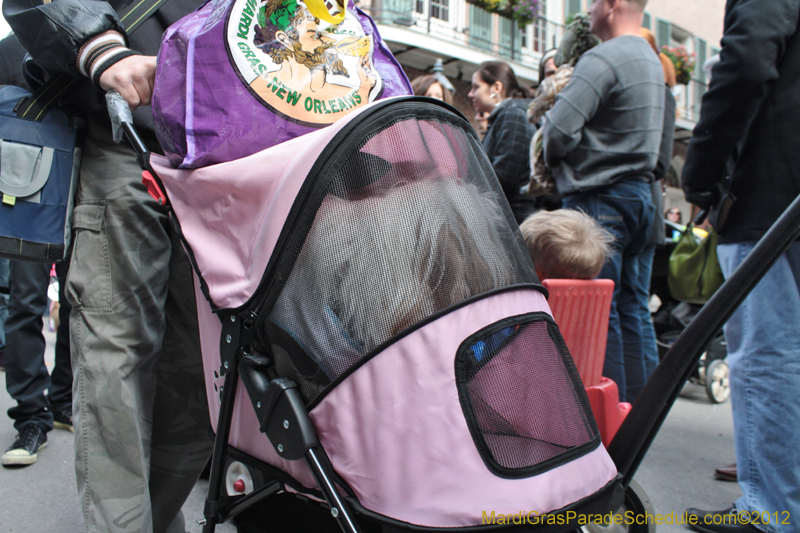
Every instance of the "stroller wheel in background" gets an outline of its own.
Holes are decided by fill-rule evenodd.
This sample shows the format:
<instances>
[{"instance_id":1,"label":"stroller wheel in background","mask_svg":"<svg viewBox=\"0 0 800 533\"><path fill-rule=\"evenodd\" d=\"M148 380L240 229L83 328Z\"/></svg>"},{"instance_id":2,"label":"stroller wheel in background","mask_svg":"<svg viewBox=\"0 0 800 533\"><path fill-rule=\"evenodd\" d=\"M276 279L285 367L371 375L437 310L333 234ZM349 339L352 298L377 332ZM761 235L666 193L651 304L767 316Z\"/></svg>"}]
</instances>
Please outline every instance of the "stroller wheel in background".
<instances>
[{"instance_id":1,"label":"stroller wheel in background","mask_svg":"<svg viewBox=\"0 0 800 533\"><path fill-rule=\"evenodd\" d=\"M727 400L730 394L729 379L729 368L726 360L715 359L708 364L705 374L705 386L708 397L711 402L716 404L724 402Z\"/></svg>"},{"instance_id":2,"label":"stroller wheel in background","mask_svg":"<svg viewBox=\"0 0 800 533\"><path fill-rule=\"evenodd\" d=\"M617 510L613 512L613 516L621 515L624 518L628 517L628 512L632 510L634 518L630 524L625 523L599 524L590 524L582 528L584 533L655 533L656 529L656 525L653 519L647 520L642 518L638 521L645 522L637 525L635 517L642 515L653 517L655 516L654 508L649 498L644 490L635 480L632 480L626 491L623 505Z\"/></svg>"}]
</instances>

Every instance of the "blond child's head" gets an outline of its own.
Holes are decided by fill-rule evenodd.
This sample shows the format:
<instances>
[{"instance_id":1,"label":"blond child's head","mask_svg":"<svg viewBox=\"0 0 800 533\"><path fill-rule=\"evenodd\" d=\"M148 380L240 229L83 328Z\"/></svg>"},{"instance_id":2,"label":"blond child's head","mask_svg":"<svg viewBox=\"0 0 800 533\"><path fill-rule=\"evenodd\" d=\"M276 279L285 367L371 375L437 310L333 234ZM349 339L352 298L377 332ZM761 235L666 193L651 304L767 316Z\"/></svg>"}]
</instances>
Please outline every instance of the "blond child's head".
<instances>
[{"instance_id":1,"label":"blond child's head","mask_svg":"<svg viewBox=\"0 0 800 533\"><path fill-rule=\"evenodd\" d=\"M556 278L577 279L590 279L598 275L610 251L610 245L613 241L613 236L589 216L582 212L568 209L561 209L554 211L540 211L529 216L520 226L521 231L530 253L536 272L540 279Z\"/></svg>"}]
</instances>

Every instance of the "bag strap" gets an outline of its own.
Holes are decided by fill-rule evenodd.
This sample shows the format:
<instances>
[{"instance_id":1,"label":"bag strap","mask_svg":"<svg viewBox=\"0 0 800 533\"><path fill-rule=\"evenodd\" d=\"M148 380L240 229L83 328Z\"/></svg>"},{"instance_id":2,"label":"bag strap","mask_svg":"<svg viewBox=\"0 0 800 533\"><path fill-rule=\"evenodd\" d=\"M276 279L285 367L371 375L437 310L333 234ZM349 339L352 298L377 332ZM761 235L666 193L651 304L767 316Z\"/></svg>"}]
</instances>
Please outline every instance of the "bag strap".
<instances>
[{"instance_id":1,"label":"bag strap","mask_svg":"<svg viewBox=\"0 0 800 533\"><path fill-rule=\"evenodd\" d=\"M83 81L83 78L75 77L65 73L52 77L29 97L24 99L16 106L15 111L19 117L39 121L43 120L49 111L67 94ZM129 34L139 27L145 20L169 0L134 0L124 11L120 17L120 22Z\"/></svg>"}]
</instances>

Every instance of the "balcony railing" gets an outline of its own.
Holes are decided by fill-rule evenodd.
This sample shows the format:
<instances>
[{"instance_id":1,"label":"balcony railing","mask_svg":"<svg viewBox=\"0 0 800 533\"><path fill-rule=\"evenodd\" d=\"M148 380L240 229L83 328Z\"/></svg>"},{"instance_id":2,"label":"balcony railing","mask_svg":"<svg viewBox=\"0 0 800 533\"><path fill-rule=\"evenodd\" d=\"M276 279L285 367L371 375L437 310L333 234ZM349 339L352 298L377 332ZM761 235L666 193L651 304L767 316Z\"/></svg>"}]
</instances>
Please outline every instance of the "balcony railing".
<instances>
[{"instance_id":1,"label":"balcony railing","mask_svg":"<svg viewBox=\"0 0 800 533\"><path fill-rule=\"evenodd\" d=\"M532 68L537 68L542 54L547 50L558 46L564 33L564 26L548 20L542 20L521 30L516 23L510 19L494 15L463 0L377 0L361 0L357 5L369 14L378 23L405 27L412 31L428 34L450 42L476 48L504 59L516 62Z\"/></svg>"}]
</instances>

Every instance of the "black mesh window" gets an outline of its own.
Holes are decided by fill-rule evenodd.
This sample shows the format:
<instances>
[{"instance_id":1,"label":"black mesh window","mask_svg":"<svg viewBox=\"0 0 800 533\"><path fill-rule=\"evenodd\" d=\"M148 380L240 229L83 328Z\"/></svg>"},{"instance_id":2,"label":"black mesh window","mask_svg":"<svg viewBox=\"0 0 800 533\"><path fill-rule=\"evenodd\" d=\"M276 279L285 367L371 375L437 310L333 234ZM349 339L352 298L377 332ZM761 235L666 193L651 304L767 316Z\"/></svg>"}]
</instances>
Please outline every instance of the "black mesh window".
<instances>
[{"instance_id":1,"label":"black mesh window","mask_svg":"<svg viewBox=\"0 0 800 533\"><path fill-rule=\"evenodd\" d=\"M386 342L439 313L476 296L508 286L537 282L508 206L476 138L446 121L424 120L413 116L384 125L339 155L341 164L334 166L298 247L279 296L270 308L264 332L273 350L279 375L297 380L307 401Z\"/></svg>"},{"instance_id":2,"label":"black mesh window","mask_svg":"<svg viewBox=\"0 0 800 533\"><path fill-rule=\"evenodd\" d=\"M581 381L557 327L548 316L540 312L509 319L485 329L465 341L456 355L456 376L461 402L475 442L487 466L495 473L504 477L526 477L555 467L595 448L599 442L599 437Z\"/></svg>"}]
</instances>

